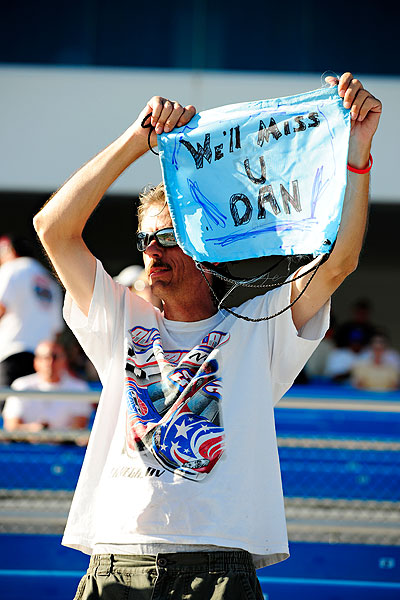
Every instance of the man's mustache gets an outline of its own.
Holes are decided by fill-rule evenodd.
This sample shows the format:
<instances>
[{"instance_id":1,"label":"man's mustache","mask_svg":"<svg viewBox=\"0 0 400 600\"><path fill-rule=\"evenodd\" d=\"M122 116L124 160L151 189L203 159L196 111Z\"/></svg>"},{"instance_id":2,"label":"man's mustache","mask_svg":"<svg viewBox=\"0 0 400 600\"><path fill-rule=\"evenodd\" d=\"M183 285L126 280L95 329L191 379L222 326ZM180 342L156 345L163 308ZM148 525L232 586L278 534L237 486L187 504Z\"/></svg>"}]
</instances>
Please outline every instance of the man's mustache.
<instances>
[{"instance_id":1,"label":"man's mustache","mask_svg":"<svg viewBox=\"0 0 400 600\"><path fill-rule=\"evenodd\" d=\"M149 264L148 269L150 270L153 268L160 268L171 269L171 266L164 262L160 260L154 260L153 262Z\"/></svg>"}]
</instances>

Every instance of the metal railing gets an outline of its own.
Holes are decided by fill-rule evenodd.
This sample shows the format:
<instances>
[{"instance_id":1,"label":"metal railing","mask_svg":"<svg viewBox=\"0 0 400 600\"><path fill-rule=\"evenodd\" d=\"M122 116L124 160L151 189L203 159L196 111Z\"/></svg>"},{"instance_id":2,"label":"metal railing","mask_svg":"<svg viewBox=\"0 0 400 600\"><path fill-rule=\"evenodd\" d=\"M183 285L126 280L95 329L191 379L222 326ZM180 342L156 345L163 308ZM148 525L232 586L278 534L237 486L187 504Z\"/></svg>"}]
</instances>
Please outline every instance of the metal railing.
<instances>
[{"instance_id":1,"label":"metal railing","mask_svg":"<svg viewBox=\"0 0 400 600\"><path fill-rule=\"evenodd\" d=\"M309 541L400 545L400 399L399 395L354 397L324 397L320 395L308 396L309 390L305 388L300 392L289 394L280 402L276 411L279 450L289 536L292 541ZM34 433L19 431L8 432L0 429L0 532L62 533L90 433L90 430L60 431L46 430ZM59 398L96 404L100 394L97 390L88 392L56 393ZM55 392L21 392L7 388L0 388L0 399L12 395L54 400ZM338 421L348 424L350 418L356 423L367 420L370 425L352 435L339 429ZM321 413L326 417L323 431L313 430L312 425L319 426ZM291 426L290 414L294 415L295 429Z\"/></svg>"}]
</instances>

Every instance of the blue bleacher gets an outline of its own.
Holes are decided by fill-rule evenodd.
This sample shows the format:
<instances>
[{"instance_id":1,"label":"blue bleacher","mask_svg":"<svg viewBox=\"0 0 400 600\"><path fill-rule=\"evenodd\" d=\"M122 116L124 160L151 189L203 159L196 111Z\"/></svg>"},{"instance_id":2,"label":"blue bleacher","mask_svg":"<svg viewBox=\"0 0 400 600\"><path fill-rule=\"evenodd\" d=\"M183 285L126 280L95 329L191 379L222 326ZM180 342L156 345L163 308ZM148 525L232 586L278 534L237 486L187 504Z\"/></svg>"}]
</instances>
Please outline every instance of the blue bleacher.
<instances>
[{"instance_id":1,"label":"blue bleacher","mask_svg":"<svg viewBox=\"0 0 400 600\"><path fill-rule=\"evenodd\" d=\"M0 489L71 490L75 489L86 448L73 445L13 443L3 442L0 446Z\"/></svg>"},{"instance_id":2,"label":"blue bleacher","mask_svg":"<svg viewBox=\"0 0 400 600\"><path fill-rule=\"evenodd\" d=\"M400 547L291 542L290 546L291 556L289 560L259 570L258 574L266 600L398 600L400 596ZM37 535L9 534L0 536L0 587L2 600L26 600L28 589L30 598L44 600L72 600L78 583L88 566L88 556L60 545L60 535Z\"/></svg>"},{"instance_id":3,"label":"blue bleacher","mask_svg":"<svg viewBox=\"0 0 400 600\"><path fill-rule=\"evenodd\" d=\"M395 412L400 398L398 394L366 395L371 400L384 399L385 403L393 402L394 410L384 411L284 408L276 407L275 414L284 491L286 497L385 501L400 502L400 452L386 444L400 440L400 412ZM366 600L400 600L400 546L385 546L292 542L290 560L258 571L266 600ZM31 597L43 600L72 600L79 579L87 567L88 557L79 552L62 547L59 535L0 534L0 598L6 600L25 600L27 588ZM0 490L62 490L71 491L75 488L86 448L73 445L12 443L3 441L0 445ZM286 396L293 398L324 398L328 402L341 396L337 388L296 386ZM326 447L309 447L305 444L292 445L295 438L327 441ZM358 440L362 444L353 448L336 446L334 441ZM354 400L366 400L356 391L346 390L346 396ZM368 443L379 441L387 445L382 450ZM367 448L361 448L364 440Z\"/></svg>"}]
</instances>

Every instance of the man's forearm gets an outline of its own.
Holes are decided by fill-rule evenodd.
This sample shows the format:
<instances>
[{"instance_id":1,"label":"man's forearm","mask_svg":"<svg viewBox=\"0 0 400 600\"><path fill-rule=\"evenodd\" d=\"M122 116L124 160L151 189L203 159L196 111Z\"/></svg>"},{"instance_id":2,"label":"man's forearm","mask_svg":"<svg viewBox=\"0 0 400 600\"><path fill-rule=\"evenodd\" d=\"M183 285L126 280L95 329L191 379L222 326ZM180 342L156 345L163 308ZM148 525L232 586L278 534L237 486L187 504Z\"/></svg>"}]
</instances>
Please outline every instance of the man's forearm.
<instances>
[{"instance_id":1,"label":"man's forearm","mask_svg":"<svg viewBox=\"0 0 400 600\"><path fill-rule=\"evenodd\" d=\"M93 292L96 272L96 259L87 247L82 237L82 231L88 219L99 202L110 186L126 168L147 151L149 142L152 147L157 144L157 134L167 131L171 131L174 127L186 125L195 113L195 109L191 104L185 108L178 103L170 101L160 96L153 96L146 105L134 123L116 140L81 168L55 193L34 219L34 225L40 239L61 281L71 297L84 314L88 314ZM148 131L141 126L144 118L150 114L153 130L148 138Z\"/></svg>"},{"instance_id":2,"label":"man's forearm","mask_svg":"<svg viewBox=\"0 0 400 600\"><path fill-rule=\"evenodd\" d=\"M335 246L327 264L332 268L337 268L339 272L351 272L356 268L363 243L366 227L368 214L369 192L369 173L365 174L358 174L348 171L347 180L347 184L340 225ZM364 167L368 164L369 151L366 160L362 159L356 160L349 158L349 165Z\"/></svg>"},{"instance_id":3,"label":"man's forearm","mask_svg":"<svg viewBox=\"0 0 400 600\"><path fill-rule=\"evenodd\" d=\"M97 205L110 186L129 165L146 152L147 147L142 136L138 136L132 125L127 131L82 167L73 175L65 183L50 199L36 216L34 220L35 228L41 238L51 242L52 238L57 240L75 238L81 235L86 222Z\"/></svg>"}]
</instances>

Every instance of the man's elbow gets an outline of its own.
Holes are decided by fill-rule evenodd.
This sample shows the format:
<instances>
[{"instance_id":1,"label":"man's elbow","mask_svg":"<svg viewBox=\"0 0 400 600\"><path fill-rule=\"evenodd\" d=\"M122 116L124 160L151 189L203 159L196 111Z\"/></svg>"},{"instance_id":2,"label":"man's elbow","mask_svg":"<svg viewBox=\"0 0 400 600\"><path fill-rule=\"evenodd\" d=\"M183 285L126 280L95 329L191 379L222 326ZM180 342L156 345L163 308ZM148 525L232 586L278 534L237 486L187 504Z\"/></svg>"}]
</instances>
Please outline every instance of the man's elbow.
<instances>
[{"instance_id":1,"label":"man's elbow","mask_svg":"<svg viewBox=\"0 0 400 600\"><path fill-rule=\"evenodd\" d=\"M346 277L352 274L358 267L359 262L359 258L358 256L356 257L348 257L343 266L342 267L342 272L343 272L345 277Z\"/></svg>"},{"instance_id":2,"label":"man's elbow","mask_svg":"<svg viewBox=\"0 0 400 600\"><path fill-rule=\"evenodd\" d=\"M33 217L33 225L39 239L45 249L51 248L54 243L59 242L60 238L60 231L58 227L52 223L51 219L49 219L47 215L43 214L43 209Z\"/></svg>"},{"instance_id":3,"label":"man's elbow","mask_svg":"<svg viewBox=\"0 0 400 600\"><path fill-rule=\"evenodd\" d=\"M34 216L33 221L33 225L36 232L38 236L41 241L45 238L47 230L46 223L46 219L44 219L42 213L40 212Z\"/></svg>"},{"instance_id":4,"label":"man's elbow","mask_svg":"<svg viewBox=\"0 0 400 600\"><path fill-rule=\"evenodd\" d=\"M340 261L331 261L328 259L326 264L326 268L329 273L329 278L333 281L337 282L336 287L341 284L344 280L356 270L359 262L358 257L350 257L350 256Z\"/></svg>"}]
</instances>

